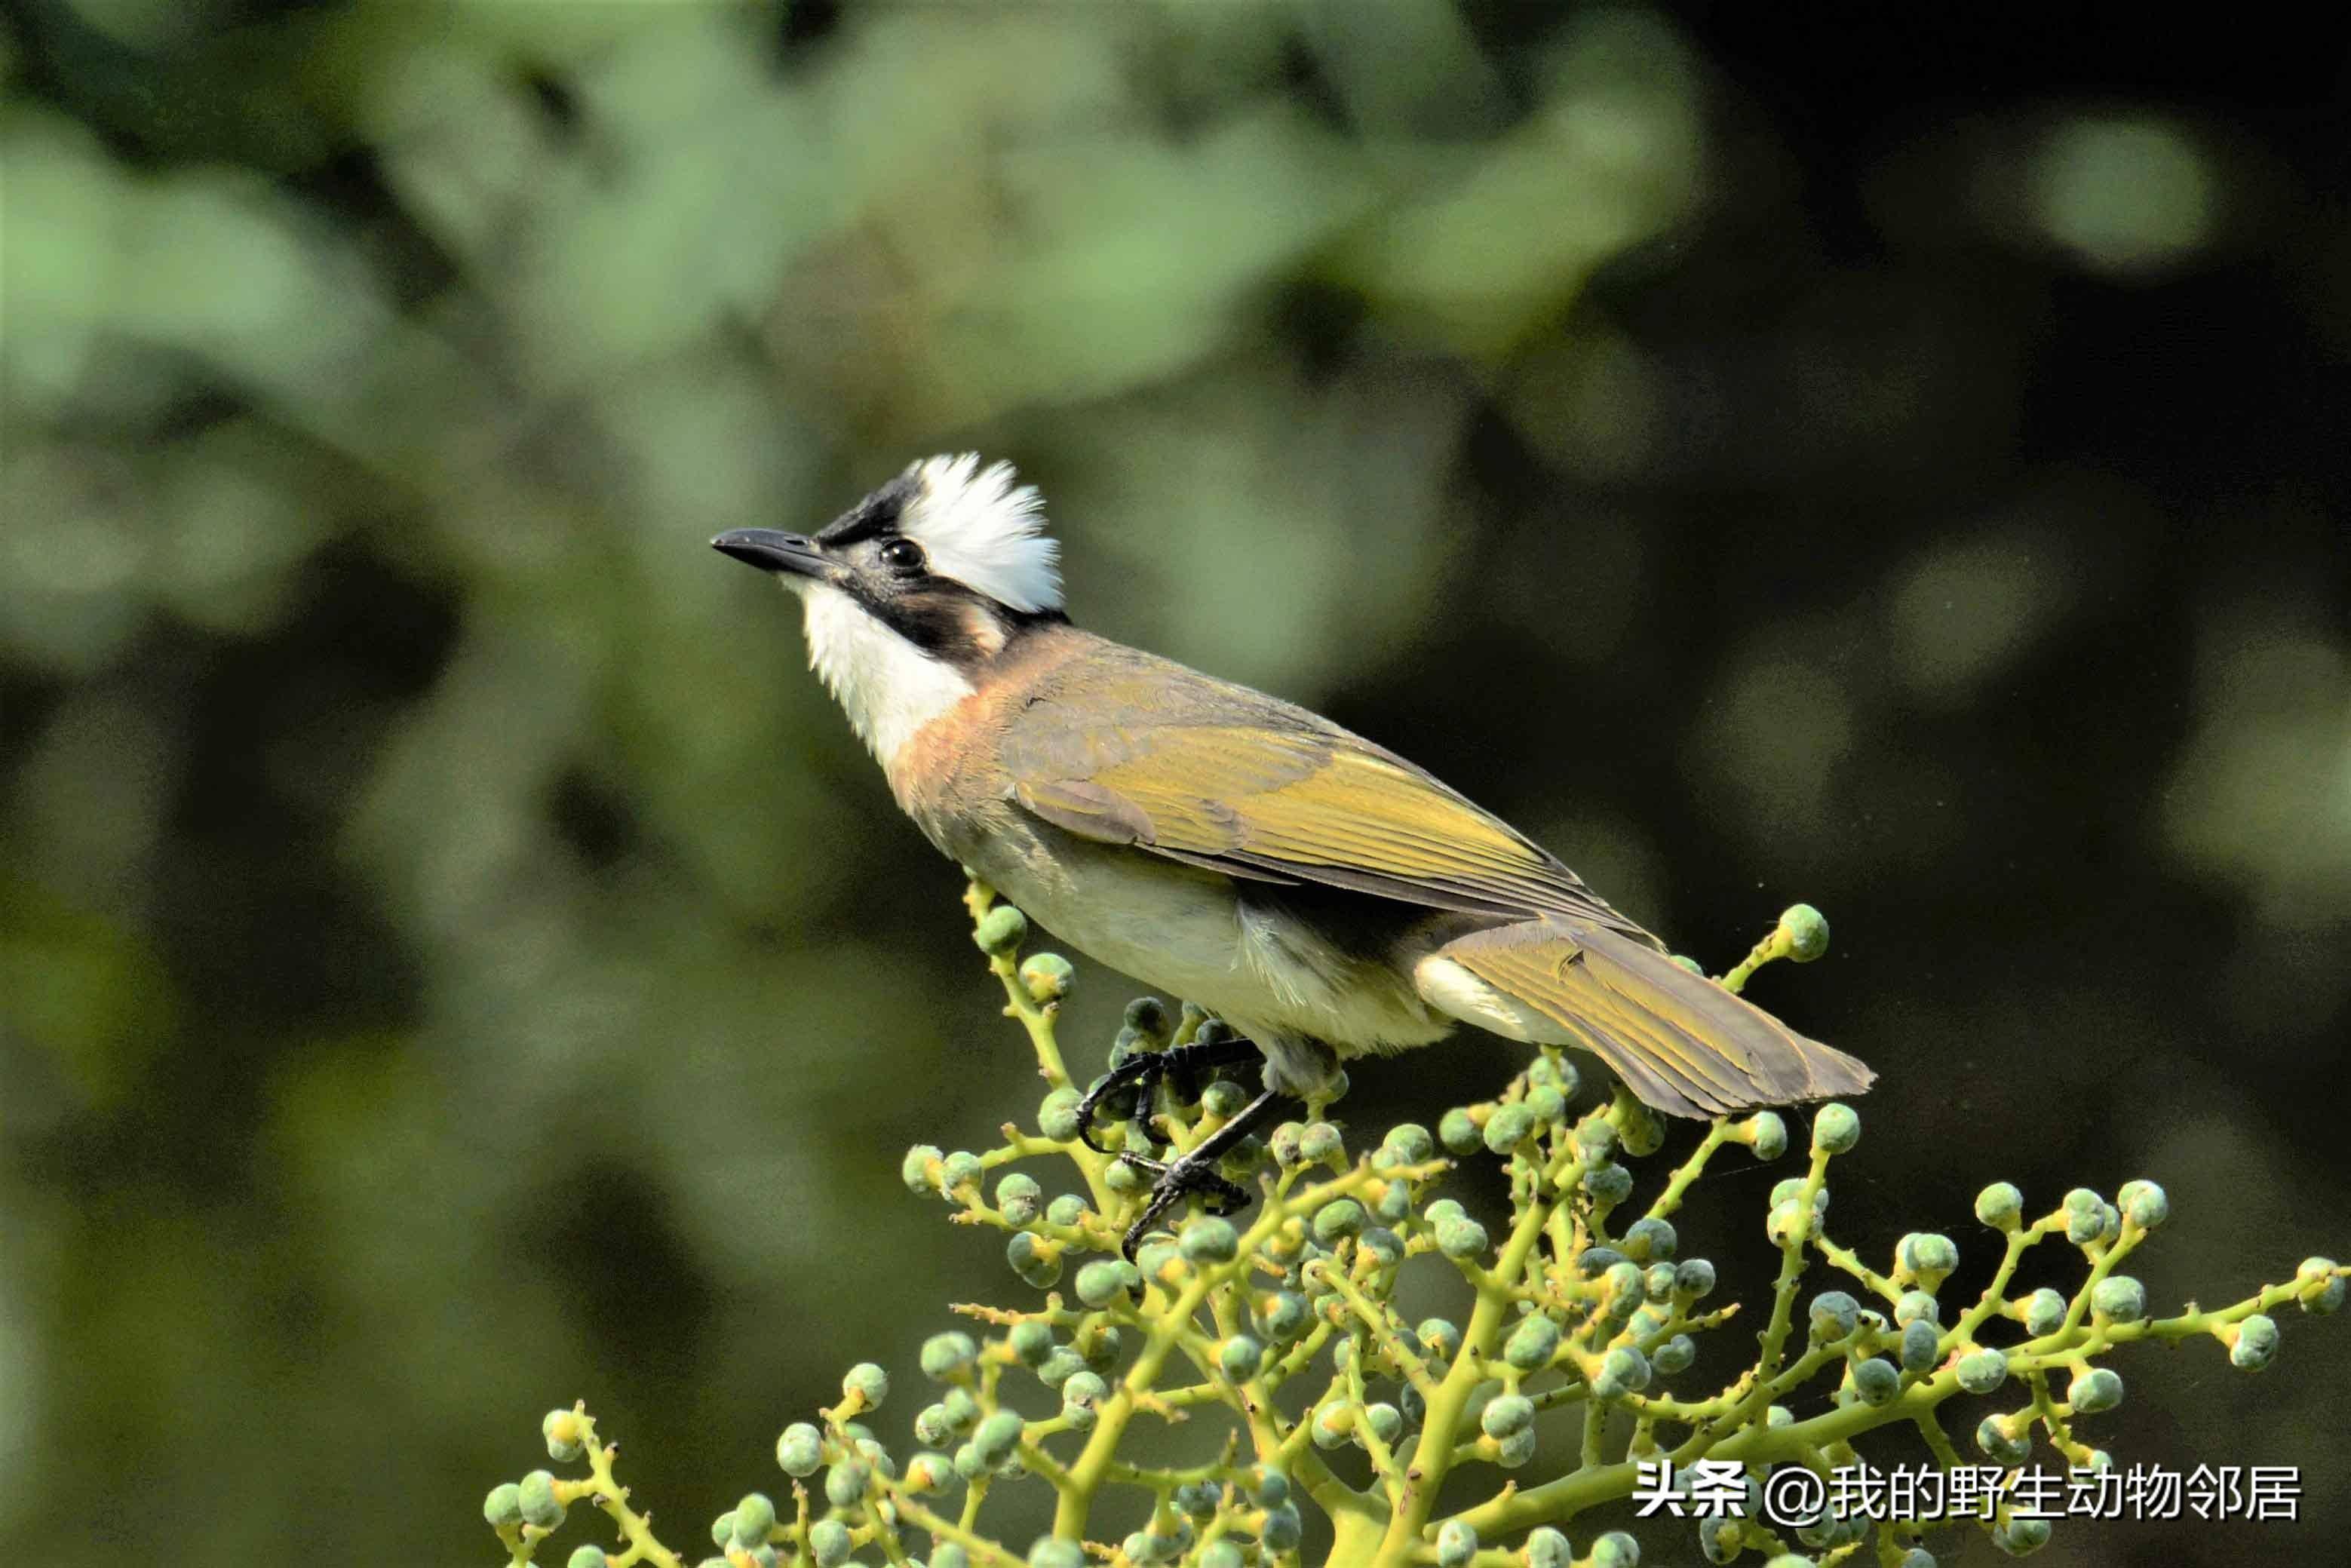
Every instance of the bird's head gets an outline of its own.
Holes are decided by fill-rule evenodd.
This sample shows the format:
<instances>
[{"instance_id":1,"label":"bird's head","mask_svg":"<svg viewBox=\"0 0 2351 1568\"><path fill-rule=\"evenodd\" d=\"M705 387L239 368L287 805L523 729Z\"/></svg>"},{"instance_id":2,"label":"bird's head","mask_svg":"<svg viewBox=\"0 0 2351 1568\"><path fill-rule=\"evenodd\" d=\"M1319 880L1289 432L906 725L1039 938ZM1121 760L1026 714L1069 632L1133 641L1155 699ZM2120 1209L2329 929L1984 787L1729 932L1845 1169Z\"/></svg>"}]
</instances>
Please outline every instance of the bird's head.
<instances>
[{"instance_id":1,"label":"bird's head","mask_svg":"<svg viewBox=\"0 0 2351 1568\"><path fill-rule=\"evenodd\" d=\"M918 460L820 530L810 536L758 528L730 531L711 541L720 552L772 573L803 599L810 662L847 711L857 732L886 764L914 731L985 682L988 669L1024 632L1064 621L1055 540L1045 535L1041 499L1002 462L983 465L976 454Z\"/></svg>"}]
</instances>

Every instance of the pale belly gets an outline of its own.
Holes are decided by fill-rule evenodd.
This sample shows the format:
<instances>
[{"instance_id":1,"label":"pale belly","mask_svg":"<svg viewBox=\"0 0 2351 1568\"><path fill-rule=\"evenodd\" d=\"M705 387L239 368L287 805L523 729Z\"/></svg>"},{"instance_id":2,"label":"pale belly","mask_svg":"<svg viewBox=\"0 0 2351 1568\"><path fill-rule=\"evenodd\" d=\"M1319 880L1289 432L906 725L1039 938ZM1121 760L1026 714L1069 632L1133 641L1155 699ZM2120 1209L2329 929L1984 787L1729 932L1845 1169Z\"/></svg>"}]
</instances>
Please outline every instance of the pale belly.
<instances>
[{"instance_id":1,"label":"pale belly","mask_svg":"<svg viewBox=\"0 0 2351 1568\"><path fill-rule=\"evenodd\" d=\"M1314 1075L1310 1041L1343 1057L1427 1043L1451 1031L1455 1021L1436 1011L1390 967L1347 957L1296 922L1244 904L1232 880L1133 851L1107 847L1058 834L1050 848L1040 839L1017 832L948 850L1037 924L1087 956L1218 1016L1264 1048L1291 1088L1302 1088Z\"/></svg>"}]
</instances>

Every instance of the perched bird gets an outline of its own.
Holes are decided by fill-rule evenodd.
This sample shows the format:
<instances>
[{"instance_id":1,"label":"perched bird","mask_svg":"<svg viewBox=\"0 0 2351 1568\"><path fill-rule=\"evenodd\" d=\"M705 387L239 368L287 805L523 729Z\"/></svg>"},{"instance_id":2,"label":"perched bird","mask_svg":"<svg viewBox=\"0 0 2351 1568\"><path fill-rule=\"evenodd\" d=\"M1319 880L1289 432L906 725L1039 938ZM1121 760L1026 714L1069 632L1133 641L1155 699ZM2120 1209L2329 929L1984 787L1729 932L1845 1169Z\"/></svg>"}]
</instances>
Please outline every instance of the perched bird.
<instances>
[{"instance_id":1,"label":"perched bird","mask_svg":"<svg viewBox=\"0 0 2351 1568\"><path fill-rule=\"evenodd\" d=\"M1084 1103L1082 1128L1105 1094L1155 1075L1262 1053L1263 1091L1240 1115L1158 1173L1155 1201L1129 1240L1189 1192L1235 1204L1243 1195L1215 1173L1219 1155L1291 1098L1328 1090L1346 1058L1429 1044L1467 1021L1516 1040L1577 1046L1602 1059L1645 1103L1673 1115L1703 1116L1865 1091L1875 1074L1858 1060L1805 1037L1669 956L1659 942L1529 839L1403 758L1299 706L1075 628L1068 619L1040 500L1008 466L967 455L919 460L813 536L750 528L719 535L715 549L774 574L802 599L810 659L883 768L896 800L932 842L1076 949L1220 1018L1238 1039L1130 1059Z\"/></svg>"}]
</instances>

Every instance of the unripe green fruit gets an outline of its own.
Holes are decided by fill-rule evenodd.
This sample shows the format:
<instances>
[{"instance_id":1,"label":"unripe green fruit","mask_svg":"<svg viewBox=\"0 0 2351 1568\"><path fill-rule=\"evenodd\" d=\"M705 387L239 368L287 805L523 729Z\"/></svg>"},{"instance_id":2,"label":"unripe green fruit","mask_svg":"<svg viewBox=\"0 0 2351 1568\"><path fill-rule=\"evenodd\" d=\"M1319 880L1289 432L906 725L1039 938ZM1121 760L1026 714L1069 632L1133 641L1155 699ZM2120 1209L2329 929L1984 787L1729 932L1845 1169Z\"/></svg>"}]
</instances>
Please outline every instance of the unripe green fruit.
<instances>
[{"instance_id":1,"label":"unripe green fruit","mask_svg":"<svg viewBox=\"0 0 2351 1568\"><path fill-rule=\"evenodd\" d=\"M1860 1129L1858 1114L1851 1107L1839 1102L1831 1102L1822 1106L1813 1117L1813 1142L1815 1150L1834 1155L1847 1153L1857 1145Z\"/></svg>"},{"instance_id":2,"label":"unripe green fruit","mask_svg":"<svg viewBox=\"0 0 2351 1568\"><path fill-rule=\"evenodd\" d=\"M518 1485L518 1498L523 1521L550 1531L559 1528L565 1519L566 1506L557 1498L553 1476L548 1470L532 1470Z\"/></svg>"},{"instance_id":3,"label":"unripe green fruit","mask_svg":"<svg viewBox=\"0 0 2351 1568\"><path fill-rule=\"evenodd\" d=\"M973 938L981 950L994 956L1007 956L1026 939L1029 925L1025 916L1018 908L1008 904L998 904L977 921Z\"/></svg>"}]
</instances>

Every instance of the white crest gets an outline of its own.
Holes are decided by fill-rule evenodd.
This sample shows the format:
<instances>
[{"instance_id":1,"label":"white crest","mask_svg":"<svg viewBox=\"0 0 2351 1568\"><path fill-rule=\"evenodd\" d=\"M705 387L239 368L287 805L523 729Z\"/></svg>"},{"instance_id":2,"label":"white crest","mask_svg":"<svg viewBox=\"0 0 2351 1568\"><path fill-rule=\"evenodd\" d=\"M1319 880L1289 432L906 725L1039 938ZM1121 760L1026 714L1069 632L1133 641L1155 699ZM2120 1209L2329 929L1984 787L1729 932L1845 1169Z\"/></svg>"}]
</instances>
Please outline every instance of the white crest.
<instances>
[{"instance_id":1,"label":"white crest","mask_svg":"<svg viewBox=\"0 0 2351 1568\"><path fill-rule=\"evenodd\" d=\"M925 546L933 571L962 583L1022 613L1061 608L1057 542L1045 535L1041 497L1033 486L1019 485L1011 465L999 461L982 467L977 453L919 459L905 471L916 491L900 512L899 530Z\"/></svg>"},{"instance_id":2,"label":"white crest","mask_svg":"<svg viewBox=\"0 0 2351 1568\"><path fill-rule=\"evenodd\" d=\"M839 589L806 580L785 578L802 594L810 662L845 711L856 733L888 769L901 747L927 724L972 694L973 686L950 665L927 654L872 615Z\"/></svg>"}]
</instances>

